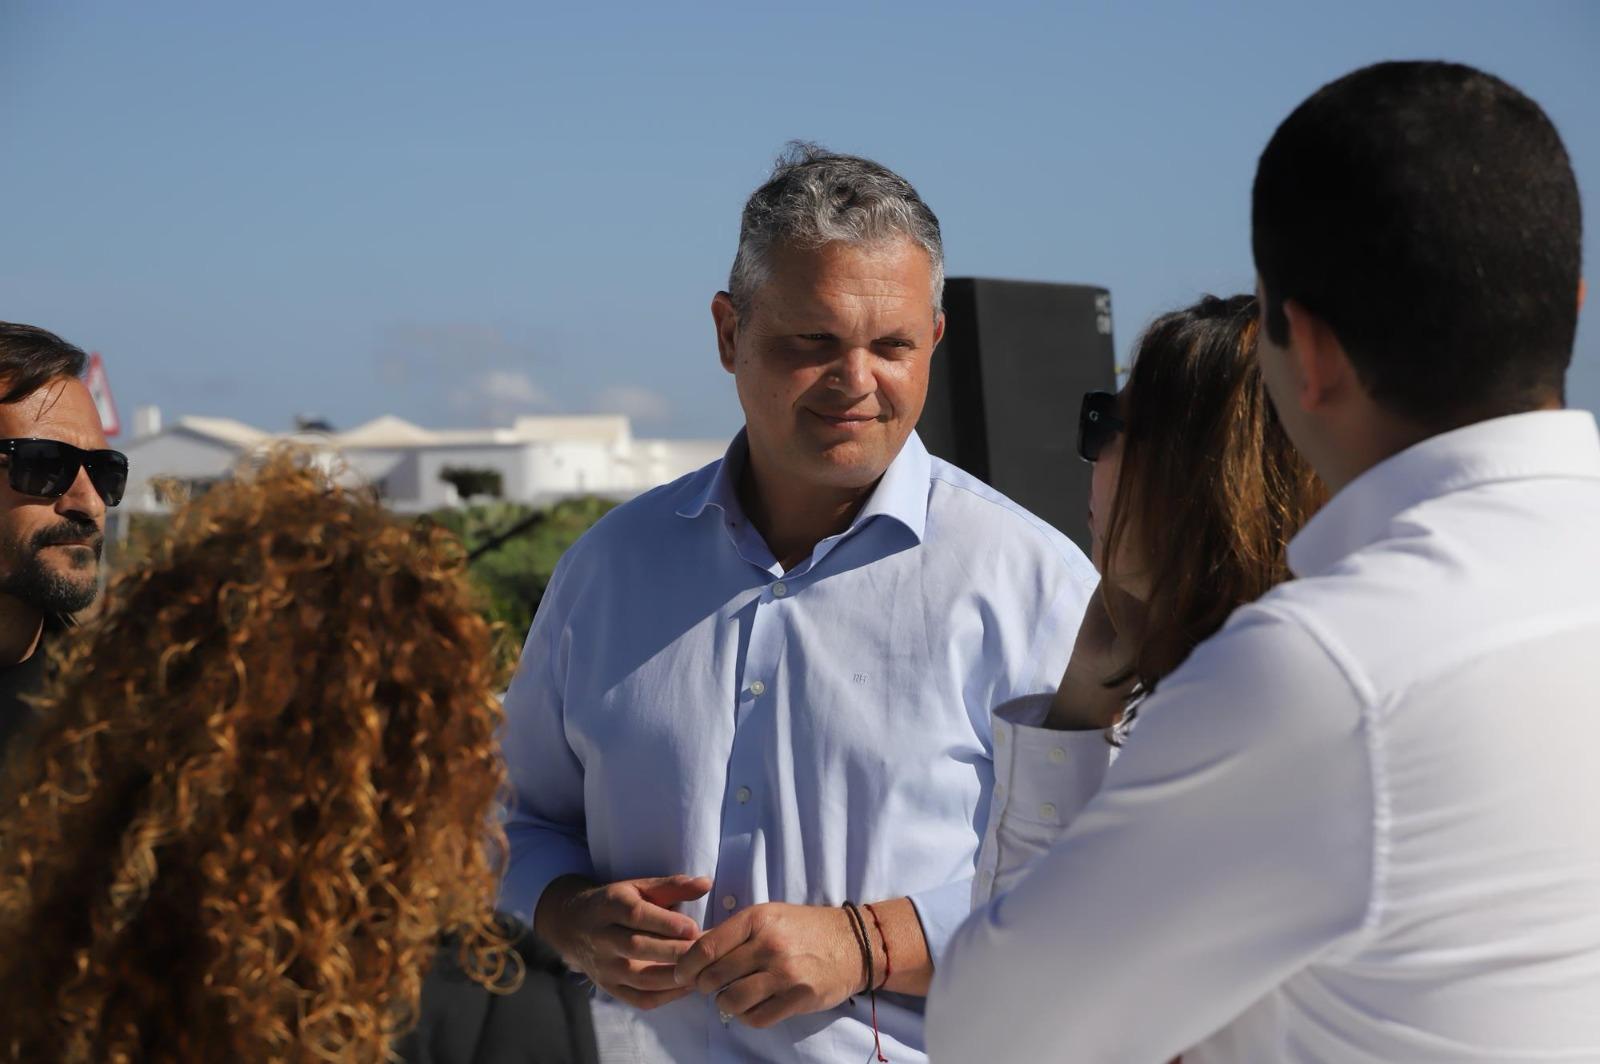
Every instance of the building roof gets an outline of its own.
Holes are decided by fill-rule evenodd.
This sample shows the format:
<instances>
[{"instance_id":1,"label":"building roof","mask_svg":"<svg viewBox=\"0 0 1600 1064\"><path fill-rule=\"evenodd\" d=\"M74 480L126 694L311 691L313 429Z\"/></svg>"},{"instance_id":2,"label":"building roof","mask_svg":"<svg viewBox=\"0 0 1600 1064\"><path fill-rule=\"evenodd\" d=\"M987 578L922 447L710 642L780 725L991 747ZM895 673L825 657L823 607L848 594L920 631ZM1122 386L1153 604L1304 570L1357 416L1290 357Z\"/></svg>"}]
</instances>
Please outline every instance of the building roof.
<instances>
[{"instance_id":1,"label":"building roof","mask_svg":"<svg viewBox=\"0 0 1600 1064\"><path fill-rule=\"evenodd\" d=\"M631 437L630 419L624 415L593 414L562 416L522 416L514 421L511 431L518 439L530 442L559 441L579 441L609 444L627 442Z\"/></svg>"},{"instance_id":2,"label":"building roof","mask_svg":"<svg viewBox=\"0 0 1600 1064\"><path fill-rule=\"evenodd\" d=\"M337 433L334 437L339 444L347 446L373 448L414 446L434 442L435 433L393 415L383 415L345 432Z\"/></svg>"},{"instance_id":3,"label":"building roof","mask_svg":"<svg viewBox=\"0 0 1600 1064\"><path fill-rule=\"evenodd\" d=\"M195 434L241 449L252 448L270 439L270 434L234 419L217 417L184 416L177 419L173 427L183 429Z\"/></svg>"},{"instance_id":4,"label":"building roof","mask_svg":"<svg viewBox=\"0 0 1600 1064\"><path fill-rule=\"evenodd\" d=\"M423 446L502 446L528 443L577 442L614 446L627 444L631 439L630 419L622 415L529 416L517 418L511 427L471 429L428 429L391 415L384 415L332 438L339 446L360 449L399 449Z\"/></svg>"},{"instance_id":5,"label":"building roof","mask_svg":"<svg viewBox=\"0 0 1600 1064\"><path fill-rule=\"evenodd\" d=\"M633 444L630 419L625 415L596 414L561 416L526 416L517 418L511 427L471 429L427 429L393 415L383 415L345 432L329 434L273 434L228 417L181 416L171 426L243 451L283 439L300 440L313 443L322 438L339 448L357 450L398 450L434 446L501 446L532 443L590 443L615 448L625 455ZM674 445L691 441L665 441Z\"/></svg>"}]
</instances>

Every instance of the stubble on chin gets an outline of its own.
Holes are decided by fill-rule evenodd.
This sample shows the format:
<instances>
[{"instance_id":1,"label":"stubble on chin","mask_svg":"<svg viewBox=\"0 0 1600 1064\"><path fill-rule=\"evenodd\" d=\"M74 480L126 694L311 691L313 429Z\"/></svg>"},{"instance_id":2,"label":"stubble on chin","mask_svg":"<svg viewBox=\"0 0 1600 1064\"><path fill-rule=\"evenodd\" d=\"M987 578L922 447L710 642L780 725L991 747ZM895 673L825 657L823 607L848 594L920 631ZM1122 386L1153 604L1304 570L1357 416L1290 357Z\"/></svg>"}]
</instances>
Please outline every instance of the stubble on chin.
<instances>
[{"instance_id":1,"label":"stubble on chin","mask_svg":"<svg viewBox=\"0 0 1600 1064\"><path fill-rule=\"evenodd\" d=\"M72 614L87 608L97 596L99 552L86 549L70 552L71 558L65 569L51 564L36 552L28 555L20 566L15 565L0 577L0 592L27 603L46 613Z\"/></svg>"}]
</instances>

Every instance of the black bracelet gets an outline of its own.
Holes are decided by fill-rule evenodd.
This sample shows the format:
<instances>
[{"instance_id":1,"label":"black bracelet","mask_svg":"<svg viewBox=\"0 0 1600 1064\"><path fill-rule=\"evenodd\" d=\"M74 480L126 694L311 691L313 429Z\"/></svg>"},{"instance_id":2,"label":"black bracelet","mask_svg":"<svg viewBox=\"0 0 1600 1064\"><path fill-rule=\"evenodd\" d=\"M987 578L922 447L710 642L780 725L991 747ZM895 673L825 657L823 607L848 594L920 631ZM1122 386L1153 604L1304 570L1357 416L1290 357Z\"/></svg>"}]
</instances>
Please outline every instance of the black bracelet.
<instances>
[{"instance_id":1,"label":"black bracelet","mask_svg":"<svg viewBox=\"0 0 1600 1064\"><path fill-rule=\"evenodd\" d=\"M870 940L867 935L866 923L854 902L846 901L842 906L850 917L852 929L862 953L865 974L866 978L865 989L869 992L873 991L875 982L871 952Z\"/></svg>"}]
</instances>

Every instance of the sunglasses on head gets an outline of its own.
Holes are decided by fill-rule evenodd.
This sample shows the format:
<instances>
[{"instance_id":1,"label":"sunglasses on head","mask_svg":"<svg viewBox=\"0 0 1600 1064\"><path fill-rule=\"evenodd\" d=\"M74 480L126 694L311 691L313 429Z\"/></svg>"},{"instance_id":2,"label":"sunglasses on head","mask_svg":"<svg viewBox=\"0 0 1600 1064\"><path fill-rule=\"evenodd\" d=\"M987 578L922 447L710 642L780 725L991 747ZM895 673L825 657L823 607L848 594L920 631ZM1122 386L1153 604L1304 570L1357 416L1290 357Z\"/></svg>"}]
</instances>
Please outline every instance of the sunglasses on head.
<instances>
[{"instance_id":1,"label":"sunglasses on head","mask_svg":"<svg viewBox=\"0 0 1600 1064\"><path fill-rule=\"evenodd\" d=\"M0 455L7 456L10 486L19 493L42 498L59 498L71 488L81 468L87 471L90 481L107 506L116 507L122 499L128 475L128 458L120 452L112 450L85 450L60 441L34 438L0 439Z\"/></svg>"},{"instance_id":2,"label":"sunglasses on head","mask_svg":"<svg viewBox=\"0 0 1600 1064\"><path fill-rule=\"evenodd\" d=\"M1085 462L1094 463L1102 450L1125 428L1125 422L1119 414L1117 397L1112 393L1101 391L1091 391L1084 395L1080 411L1077 446L1078 454Z\"/></svg>"}]
</instances>

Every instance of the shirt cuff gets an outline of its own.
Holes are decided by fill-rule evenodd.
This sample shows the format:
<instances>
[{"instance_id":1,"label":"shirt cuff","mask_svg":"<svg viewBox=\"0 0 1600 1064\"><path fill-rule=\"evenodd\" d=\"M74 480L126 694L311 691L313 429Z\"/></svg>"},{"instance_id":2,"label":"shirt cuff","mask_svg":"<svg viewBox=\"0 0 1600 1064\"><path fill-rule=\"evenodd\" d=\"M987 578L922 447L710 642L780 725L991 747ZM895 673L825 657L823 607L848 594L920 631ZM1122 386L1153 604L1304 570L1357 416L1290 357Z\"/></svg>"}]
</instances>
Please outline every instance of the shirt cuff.
<instances>
[{"instance_id":1,"label":"shirt cuff","mask_svg":"<svg viewBox=\"0 0 1600 1064\"><path fill-rule=\"evenodd\" d=\"M1114 750L1101 730L1055 730L1036 726L1043 716L1036 713L1031 699L1021 699L995 710L996 779L998 786L994 813L1008 820L1061 826L1070 823L1100 790Z\"/></svg>"},{"instance_id":2,"label":"shirt cuff","mask_svg":"<svg viewBox=\"0 0 1600 1064\"><path fill-rule=\"evenodd\" d=\"M500 893L500 907L532 927L537 904L546 888L555 880L566 875L580 875L594 880L595 871L586 843L569 835L544 828L512 824L507 827L510 850L510 858Z\"/></svg>"},{"instance_id":3,"label":"shirt cuff","mask_svg":"<svg viewBox=\"0 0 1600 1064\"><path fill-rule=\"evenodd\" d=\"M921 923L930 959L936 968L939 964L946 948L957 930L971 912L972 878L967 877L926 891L914 893L909 896Z\"/></svg>"},{"instance_id":4,"label":"shirt cuff","mask_svg":"<svg viewBox=\"0 0 1600 1064\"><path fill-rule=\"evenodd\" d=\"M978 858L973 900L974 909L1014 887L1034 861L1051 847L1102 786L1113 749L1099 730L1052 730L1038 726L1047 714L1052 695L1040 695L1014 700L996 708L992 719L995 781L990 800L988 823Z\"/></svg>"}]
</instances>

